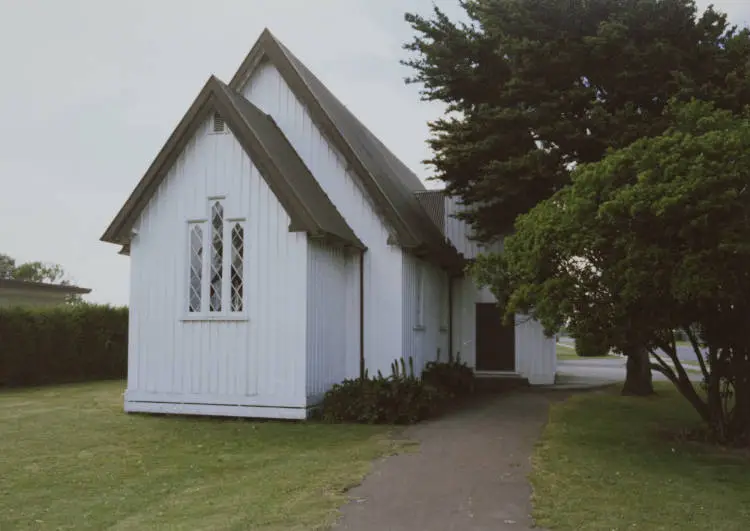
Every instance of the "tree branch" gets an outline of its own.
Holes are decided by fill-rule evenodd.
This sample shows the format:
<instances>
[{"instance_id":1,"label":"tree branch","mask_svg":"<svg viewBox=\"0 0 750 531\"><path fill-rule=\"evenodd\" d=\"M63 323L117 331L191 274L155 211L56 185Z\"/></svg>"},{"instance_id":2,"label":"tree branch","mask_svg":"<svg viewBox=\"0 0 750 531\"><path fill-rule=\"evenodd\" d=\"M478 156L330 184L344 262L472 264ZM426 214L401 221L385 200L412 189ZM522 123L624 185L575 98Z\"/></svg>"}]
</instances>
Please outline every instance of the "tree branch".
<instances>
[{"instance_id":1,"label":"tree branch","mask_svg":"<svg viewBox=\"0 0 750 531\"><path fill-rule=\"evenodd\" d=\"M701 367L701 370L706 381L708 381L709 377L709 371L707 367L698 343L697 339L690 328L685 326L683 330L686 332Z\"/></svg>"}]
</instances>

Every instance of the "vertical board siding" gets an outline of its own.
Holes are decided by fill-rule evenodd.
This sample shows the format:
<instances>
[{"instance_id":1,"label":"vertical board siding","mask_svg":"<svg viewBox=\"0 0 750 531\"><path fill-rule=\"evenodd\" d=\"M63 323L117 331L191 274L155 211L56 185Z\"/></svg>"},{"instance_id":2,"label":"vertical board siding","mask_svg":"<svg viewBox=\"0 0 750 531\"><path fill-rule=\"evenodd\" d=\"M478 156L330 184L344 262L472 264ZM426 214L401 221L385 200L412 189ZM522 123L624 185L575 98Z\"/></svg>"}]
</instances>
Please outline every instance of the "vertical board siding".
<instances>
[{"instance_id":1,"label":"vertical board siding","mask_svg":"<svg viewBox=\"0 0 750 531\"><path fill-rule=\"evenodd\" d=\"M384 374L390 372L390 362L401 355L402 343L402 298L401 294L402 252L398 247L388 245L388 228L376 211L372 202L362 188L358 177L350 172L342 155L338 153L313 122L307 109L296 97L273 65L266 63L259 66L242 90L245 97L273 118L328 196L358 237L369 248L365 255L365 331L364 335L366 365L371 375L381 370Z\"/></svg>"},{"instance_id":2,"label":"vertical board siding","mask_svg":"<svg viewBox=\"0 0 750 531\"><path fill-rule=\"evenodd\" d=\"M446 200L443 190L426 190L414 192L417 200L433 222L440 230L443 235L445 235L446 225Z\"/></svg>"},{"instance_id":3,"label":"vertical board siding","mask_svg":"<svg viewBox=\"0 0 750 531\"><path fill-rule=\"evenodd\" d=\"M533 385L537 385L553 383L556 370L556 355L554 338L547 338L540 323L525 316L517 315L515 319L516 361L516 371ZM470 278L464 277L454 281L453 334L453 352L460 352L462 360L472 367L476 367L476 303L494 303L497 299L485 288L479 290Z\"/></svg>"},{"instance_id":4,"label":"vertical board siding","mask_svg":"<svg viewBox=\"0 0 750 531\"><path fill-rule=\"evenodd\" d=\"M456 214L464 210L457 197L445 196L445 234L448 239L465 258L470 259L476 257L480 252L480 247L477 242L470 239L471 231L471 226L464 221L455 217Z\"/></svg>"},{"instance_id":5,"label":"vertical board siding","mask_svg":"<svg viewBox=\"0 0 750 531\"><path fill-rule=\"evenodd\" d=\"M465 277L454 278L452 319L453 331L452 337L453 343L453 352L471 367L476 367L475 348L476 324L476 313L477 291L469 278Z\"/></svg>"},{"instance_id":6,"label":"vertical board siding","mask_svg":"<svg viewBox=\"0 0 750 531\"><path fill-rule=\"evenodd\" d=\"M545 335L542 325L537 321L533 320L526 316L518 315L516 319L517 326L515 335L518 365L518 371L529 380L530 385L547 385L554 384L557 362L555 343L554 338L550 338Z\"/></svg>"},{"instance_id":7,"label":"vertical board siding","mask_svg":"<svg viewBox=\"0 0 750 531\"><path fill-rule=\"evenodd\" d=\"M140 216L136 226L138 232L131 244L131 314L129 371L127 400L181 403L298 407L305 406L305 312L307 241L306 234L288 232L290 219L258 171L232 134L211 134L208 120L188 144ZM245 246L243 269L246 321L183 321L187 307L188 271L188 220L208 219L208 197L224 196L225 219L244 218ZM204 250L208 244L208 231L204 231Z\"/></svg>"},{"instance_id":8,"label":"vertical board siding","mask_svg":"<svg viewBox=\"0 0 750 531\"><path fill-rule=\"evenodd\" d=\"M440 359L444 361L448 359L448 330L441 330L443 305L447 305L447 294L448 278L446 272L411 255L404 253L403 258L403 287L402 291L403 315L403 357L407 362L410 357L413 359L415 372L419 375L427 362L436 360L440 350ZM417 270L419 266L423 268L424 293L423 310L423 327L418 327L417 318L417 303L418 275Z\"/></svg>"},{"instance_id":9,"label":"vertical board siding","mask_svg":"<svg viewBox=\"0 0 750 531\"><path fill-rule=\"evenodd\" d=\"M495 242L488 246L482 245L470 238L472 234L471 226L466 221L456 218L455 215L465 209L460 203L458 198L447 196L445 198L445 233L446 237L466 259L472 259L484 252L502 252L502 241Z\"/></svg>"},{"instance_id":10,"label":"vertical board siding","mask_svg":"<svg viewBox=\"0 0 750 531\"><path fill-rule=\"evenodd\" d=\"M310 240L308 248L307 297L307 370L306 384L308 404L315 404L332 385L357 374L352 374L353 368L357 366L359 357L359 314L357 301L359 288L357 275L352 275L352 270L358 271L358 253L350 254L344 250ZM357 306L357 310L352 312L352 301Z\"/></svg>"}]
</instances>

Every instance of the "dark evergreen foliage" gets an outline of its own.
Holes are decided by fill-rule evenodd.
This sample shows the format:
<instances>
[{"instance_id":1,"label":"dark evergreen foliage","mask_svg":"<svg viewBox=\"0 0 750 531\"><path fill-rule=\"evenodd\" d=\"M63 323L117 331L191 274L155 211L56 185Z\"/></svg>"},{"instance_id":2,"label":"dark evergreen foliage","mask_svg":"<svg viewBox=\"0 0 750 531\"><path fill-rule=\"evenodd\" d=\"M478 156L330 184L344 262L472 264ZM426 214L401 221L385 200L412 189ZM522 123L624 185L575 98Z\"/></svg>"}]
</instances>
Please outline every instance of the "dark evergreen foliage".
<instances>
[{"instance_id":1,"label":"dark evergreen foliage","mask_svg":"<svg viewBox=\"0 0 750 531\"><path fill-rule=\"evenodd\" d=\"M417 35L404 47L414 55L404 62L415 71L410 81L424 85L423 99L448 103L450 114L431 123L433 158L429 161L435 170L435 178L445 181L448 192L459 196L471 210L465 217L474 222L477 235L486 241L509 232L515 219L568 183L573 165L600 160L608 148L623 148L639 138L661 134L669 124L662 112L670 97L710 99L721 108L736 110L750 101L750 88L747 77L750 42L747 31L729 26L725 15L709 9L699 15L692 0L465 0L460 2L469 22L455 23L436 6L431 18L409 13L405 17Z\"/></svg>"}]
</instances>

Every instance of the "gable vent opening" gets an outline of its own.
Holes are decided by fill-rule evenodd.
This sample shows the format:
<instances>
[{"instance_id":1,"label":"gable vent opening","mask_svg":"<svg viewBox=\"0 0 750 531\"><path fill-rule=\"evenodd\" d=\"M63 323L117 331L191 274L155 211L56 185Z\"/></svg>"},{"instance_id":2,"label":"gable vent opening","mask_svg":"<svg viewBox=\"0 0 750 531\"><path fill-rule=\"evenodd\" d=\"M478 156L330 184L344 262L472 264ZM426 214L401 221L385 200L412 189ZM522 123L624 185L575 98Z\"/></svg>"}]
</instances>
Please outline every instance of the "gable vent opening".
<instances>
[{"instance_id":1,"label":"gable vent opening","mask_svg":"<svg viewBox=\"0 0 750 531\"><path fill-rule=\"evenodd\" d=\"M213 116L213 133L225 133L226 125L224 120L217 111Z\"/></svg>"}]
</instances>

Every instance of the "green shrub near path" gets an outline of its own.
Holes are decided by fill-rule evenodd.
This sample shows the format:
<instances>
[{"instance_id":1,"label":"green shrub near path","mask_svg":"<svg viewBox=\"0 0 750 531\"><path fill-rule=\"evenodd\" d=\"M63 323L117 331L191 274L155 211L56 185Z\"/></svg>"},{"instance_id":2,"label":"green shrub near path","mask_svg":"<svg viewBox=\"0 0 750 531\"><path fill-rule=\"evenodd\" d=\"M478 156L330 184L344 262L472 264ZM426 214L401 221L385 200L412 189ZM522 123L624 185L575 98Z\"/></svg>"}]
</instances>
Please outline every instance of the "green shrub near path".
<instances>
[{"instance_id":1,"label":"green shrub near path","mask_svg":"<svg viewBox=\"0 0 750 531\"><path fill-rule=\"evenodd\" d=\"M458 359L447 362L432 362L428 363L420 378L414 374L413 359L409 358L408 369L405 360L401 358L392 364L392 376L386 377L379 373L375 378L370 378L366 373L364 378L349 379L332 387L324 396L320 410L321 418L327 422L377 424L413 424L435 416L446 410L459 399L469 395L474 391L474 375L472 370Z\"/></svg>"}]
</instances>

